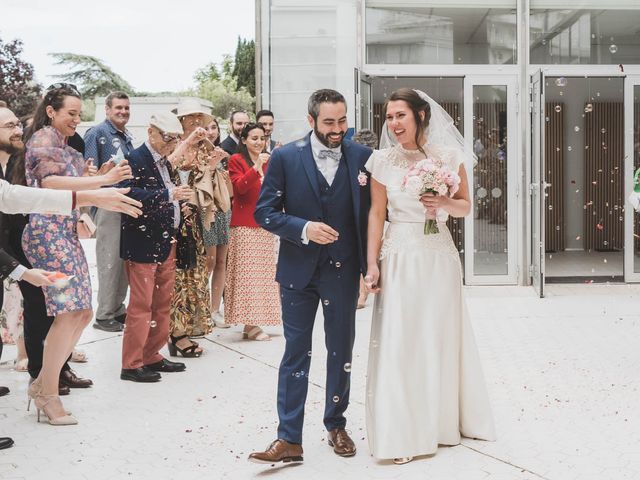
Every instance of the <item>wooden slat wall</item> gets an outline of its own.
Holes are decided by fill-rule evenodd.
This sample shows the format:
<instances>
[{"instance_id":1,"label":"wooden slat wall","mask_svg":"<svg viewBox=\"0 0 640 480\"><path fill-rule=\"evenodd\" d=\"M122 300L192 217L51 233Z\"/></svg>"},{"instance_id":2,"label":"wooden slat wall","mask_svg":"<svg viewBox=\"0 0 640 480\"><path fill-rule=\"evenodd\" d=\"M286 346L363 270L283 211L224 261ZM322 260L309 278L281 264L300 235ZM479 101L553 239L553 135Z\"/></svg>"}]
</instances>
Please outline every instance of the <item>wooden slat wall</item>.
<instances>
[{"instance_id":1,"label":"wooden slat wall","mask_svg":"<svg viewBox=\"0 0 640 480\"><path fill-rule=\"evenodd\" d=\"M545 248L547 252L557 252L565 250L565 179L564 170L565 152L564 115L565 111L563 103L553 102L547 102L545 108L545 162L546 166L545 181L552 185L545 191L548 195L546 203L545 220Z\"/></svg>"},{"instance_id":2,"label":"wooden slat wall","mask_svg":"<svg viewBox=\"0 0 640 480\"><path fill-rule=\"evenodd\" d=\"M609 251L623 250L624 244L624 221L621 220L624 203L623 161L624 157L624 107L622 103L604 102L592 102L593 110L585 115L585 246L586 250Z\"/></svg>"},{"instance_id":3,"label":"wooden slat wall","mask_svg":"<svg viewBox=\"0 0 640 480\"><path fill-rule=\"evenodd\" d=\"M485 154L478 159L478 163L474 171L474 185L470 187L473 200L475 204L475 219L488 221L475 223L474 234L476 239L475 248L480 251L501 252L507 248L507 235L506 230L499 233L493 225L507 225L507 155L505 138L507 133L506 116L506 103L474 103L474 139L479 139L485 150ZM477 193L480 188L484 188L488 194L483 198L478 198ZM492 192L496 187L502 191L500 197L493 197Z\"/></svg>"}]
</instances>

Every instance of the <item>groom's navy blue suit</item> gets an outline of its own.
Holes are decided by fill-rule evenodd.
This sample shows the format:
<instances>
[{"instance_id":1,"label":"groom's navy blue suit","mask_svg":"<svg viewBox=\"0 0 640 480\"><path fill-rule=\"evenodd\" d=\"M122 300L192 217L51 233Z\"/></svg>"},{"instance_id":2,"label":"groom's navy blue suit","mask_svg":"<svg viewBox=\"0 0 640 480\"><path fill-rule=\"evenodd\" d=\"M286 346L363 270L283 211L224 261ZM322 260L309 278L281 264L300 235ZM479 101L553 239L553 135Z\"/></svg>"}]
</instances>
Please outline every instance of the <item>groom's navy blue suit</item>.
<instances>
[{"instance_id":1,"label":"groom's navy blue suit","mask_svg":"<svg viewBox=\"0 0 640 480\"><path fill-rule=\"evenodd\" d=\"M284 331L286 346L279 372L278 392L279 438L295 444L301 444L305 402L307 393L314 321L320 301L324 312L325 343L328 351L324 423L327 429L344 428L346 424L344 414L349 402L351 360L355 331L355 316L360 274L366 267L366 232L368 211L370 206L369 184L360 185L358 177L371 153L370 148L345 140L341 146L342 155L334 180L330 186L316 165L308 136L303 139L275 149L270 159L255 212L255 219L263 228L281 237L276 279L280 284ZM310 241L305 245L302 241L303 226L309 221L322 222L339 232L339 239L330 245L320 245Z\"/></svg>"}]
</instances>

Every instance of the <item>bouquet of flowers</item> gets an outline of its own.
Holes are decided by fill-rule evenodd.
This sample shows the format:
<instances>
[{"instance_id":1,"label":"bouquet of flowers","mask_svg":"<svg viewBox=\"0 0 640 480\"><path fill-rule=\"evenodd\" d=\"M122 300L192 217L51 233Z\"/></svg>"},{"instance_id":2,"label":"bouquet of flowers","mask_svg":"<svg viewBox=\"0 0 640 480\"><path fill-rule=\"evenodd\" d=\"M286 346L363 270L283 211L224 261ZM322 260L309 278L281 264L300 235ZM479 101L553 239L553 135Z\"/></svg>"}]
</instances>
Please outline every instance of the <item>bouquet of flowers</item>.
<instances>
[{"instance_id":1,"label":"bouquet of flowers","mask_svg":"<svg viewBox=\"0 0 640 480\"><path fill-rule=\"evenodd\" d=\"M408 171L403 180L402 187L405 191L419 199L423 195L427 193L432 193L435 195L445 195L452 196L457 192L460 182L460 178L458 174L438 163L430 157L419 162ZM438 216L438 212L426 210L425 213L426 219L424 227L424 234L440 233L437 224Z\"/></svg>"}]
</instances>

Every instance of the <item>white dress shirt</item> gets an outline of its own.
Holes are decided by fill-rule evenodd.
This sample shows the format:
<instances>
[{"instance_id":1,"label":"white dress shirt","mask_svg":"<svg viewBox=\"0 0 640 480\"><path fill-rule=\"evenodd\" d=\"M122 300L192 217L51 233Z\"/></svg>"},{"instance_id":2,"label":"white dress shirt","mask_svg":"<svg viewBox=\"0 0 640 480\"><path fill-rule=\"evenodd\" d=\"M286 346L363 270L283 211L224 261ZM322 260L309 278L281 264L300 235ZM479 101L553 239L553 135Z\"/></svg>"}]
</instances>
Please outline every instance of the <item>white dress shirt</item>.
<instances>
[{"instance_id":1,"label":"white dress shirt","mask_svg":"<svg viewBox=\"0 0 640 480\"><path fill-rule=\"evenodd\" d=\"M310 143L314 160L318 169L329 185L332 185L339 166L339 163L342 155L341 146L330 148L324 145L318 138L313 131L310 136ZM310 222L309 220L304 226L301 235L301 240L304 245L308 244L309 240L307 234L307 229ZM330 157L320 158L320 151L329 150L333 152L337 155L337 159L332 158Z\"/></svg>"},{"instance_id":2,"label":"white dress shirt","mask_svg":"<svg viewBox=\"0 0 640 480\"><path fill-rule=\"evenodd\" d=\"M176 186L171 179L166 163L168 160L157 152L153 148L147 140L145 144L149 150L159 171L164 185L168 190L168 196L174 207L174 228L179 228L180 222L180 206L178 201L173 200L173 190Z\"/></svg>"}]
</instances>

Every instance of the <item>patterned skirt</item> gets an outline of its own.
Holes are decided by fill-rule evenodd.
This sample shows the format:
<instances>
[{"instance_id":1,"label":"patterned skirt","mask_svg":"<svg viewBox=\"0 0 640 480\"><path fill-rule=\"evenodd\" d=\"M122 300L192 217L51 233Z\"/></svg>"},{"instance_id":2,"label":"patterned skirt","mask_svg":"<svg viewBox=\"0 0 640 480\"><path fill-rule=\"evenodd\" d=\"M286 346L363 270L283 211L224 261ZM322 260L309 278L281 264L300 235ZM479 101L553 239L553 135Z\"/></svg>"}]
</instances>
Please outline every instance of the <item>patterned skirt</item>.
<instances>
[{"instance_id":1,"label":"patterned skirt","mask_svg":"<svg viewBox=\"0 0 640 480\"><path fill-rule=\"evenodd\" d=\"M266 326L282 325L279 286L275 280L276 266L276 236L260 228L244 227L231 227L231 235L229 247L227 272L225 285L224 304L225 323Z\"/></svg>"},{"instance_id":2,"label":"patterned skirt","mask_svg":"<svg viewBox=\"0 0 640 480\"><path fill-rule=\"evenodd\" d=\"M209 334L213 328L213 323L211 319L209 277L206 264L206 255L200 226L195 226L191 231L195 237L197 265L190 269L176 269L176 276L174 292L170 312L170 334L175 335Z\"/></svg>"},{"instance_id":3,"label":"patterned skirt","mask_svg":"<svg viewBox=\"0 0 640 480\"><path fill-rule=\"evenodd\" d=\"M203 237L204 245L207 247L222 245L226 245L229 243L231 210L226 212L216 211L214 215L214 222L207 226L203 224ZM204 219L204 215L200 216Z\"/></svg>"}]
</instances>

